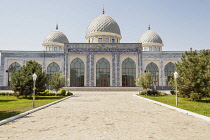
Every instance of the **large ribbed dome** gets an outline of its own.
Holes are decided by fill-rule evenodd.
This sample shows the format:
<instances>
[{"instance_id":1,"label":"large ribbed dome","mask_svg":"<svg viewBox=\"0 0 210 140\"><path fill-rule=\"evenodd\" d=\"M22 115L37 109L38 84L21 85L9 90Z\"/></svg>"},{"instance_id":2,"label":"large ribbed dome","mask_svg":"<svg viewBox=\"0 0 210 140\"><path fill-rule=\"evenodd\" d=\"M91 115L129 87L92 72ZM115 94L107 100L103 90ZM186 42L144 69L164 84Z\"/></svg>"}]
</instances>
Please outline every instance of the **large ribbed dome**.
<instances>
[{"instance_id":1,"label":"large ribbed dome","mask_svg":"<svg viewBox=\"0 0 210 140\"><path fill-rule=\"evenodd\" d=\"M153 31L149 29L150 30L146 31L141 37L140 36L139 43L145 44L146 43L158 43L163 44L162 40L158 34Z\"/></svg>"},{"instance_id":2,"label":"large ribbed dome","mask_svg":"<svg viewBox=\"0 0 210 140\"><path fill-rule=\"evenodd\" d=\"M57 30L50 32L45 38L43 42L43 44L46 43L54 42L59 43L69 43L69 42L66 36L61 32Z\"/></svg>"},{"instance_id":3,"label":"large ribbed dome","mask_svg":"<svg viewBox=\"0 0 210 140\"><path fill-rule=\"evenodd\" d=\"M116 21L109 16L108 16L104 14L103 14L99 16L94 19L89 25L87 29L86 35L93 33L102 32L106 32L115 33L119 35L121 35L120 29Z\"/></svg>"}]
</instances>

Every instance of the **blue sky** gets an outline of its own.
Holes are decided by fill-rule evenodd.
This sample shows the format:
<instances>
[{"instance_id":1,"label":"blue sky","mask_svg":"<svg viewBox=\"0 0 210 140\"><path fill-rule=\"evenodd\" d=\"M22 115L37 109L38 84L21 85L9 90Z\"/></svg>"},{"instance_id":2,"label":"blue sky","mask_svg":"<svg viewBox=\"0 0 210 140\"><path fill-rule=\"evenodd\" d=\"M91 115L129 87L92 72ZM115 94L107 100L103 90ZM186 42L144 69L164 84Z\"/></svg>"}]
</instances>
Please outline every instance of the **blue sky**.
<instances>
[{"instance_id":1,"label":"blue sky","mask_svg":"<svg viewBox=\"0 0 210 140\"><path fill-rule=\"evenodd\" d=\"M42 42L47 34L51 31L55 30L56 23L59 23L59 30L63 32L68 38L70 42L77 43L85 43L86 30L90 22L96 17L102 14L102 9L104 4L106 14L112 17L118 24L120 26L122 37L121 43L136 43L142 34L146 31L149 24L151 25L151 30L152 30L159 34L163 41L164 45L163 50L168 51L185 51L191 48L199 50L202 49L210 49L210 4L210 0L128 0L50 0L0 0L1 3L0 8L0 50L26 50L43 51Z\"/></svg>"}]
</instances>

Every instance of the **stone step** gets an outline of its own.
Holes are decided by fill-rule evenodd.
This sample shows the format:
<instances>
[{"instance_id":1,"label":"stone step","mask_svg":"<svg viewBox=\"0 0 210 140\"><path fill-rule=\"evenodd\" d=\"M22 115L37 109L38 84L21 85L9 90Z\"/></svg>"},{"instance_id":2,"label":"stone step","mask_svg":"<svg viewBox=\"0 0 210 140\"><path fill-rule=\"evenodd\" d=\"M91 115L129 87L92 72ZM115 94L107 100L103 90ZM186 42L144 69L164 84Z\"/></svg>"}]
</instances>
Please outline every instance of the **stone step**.
<instances>
[{"instance_id":1,"label":"stone step","mask_svg":"<svg viewBox=\"0 0 210 140\"><path fill-rule=\"evenodd\" d=\"M64 87L64 89L66 89L68 91L139 91L139 87Z\"/></svg>"}]
</instances>

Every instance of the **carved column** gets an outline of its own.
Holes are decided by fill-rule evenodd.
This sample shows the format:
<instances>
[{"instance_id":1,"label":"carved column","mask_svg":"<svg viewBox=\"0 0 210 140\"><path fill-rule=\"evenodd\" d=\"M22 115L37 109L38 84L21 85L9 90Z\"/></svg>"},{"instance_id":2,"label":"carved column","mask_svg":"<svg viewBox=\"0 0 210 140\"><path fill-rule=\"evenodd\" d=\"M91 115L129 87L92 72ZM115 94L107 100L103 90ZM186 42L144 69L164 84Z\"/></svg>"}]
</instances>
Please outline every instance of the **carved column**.
<instances>
[{"instance_id":1,"label":"carved column","mask_svg":"<svg viewBox=\"0 0 210 140\"><path fill-rule=\"evenodd\" d=\"M160 83L159 86L162 86L162 89L164 85L164 80L166 80L164 79L164 66L163 66L163 59L162 59L162 56L160 60L160 79L159 81ZM163 90L163 89L162 90Z\"/></svg>"},{"instance_id":2,"label":"carved column","mask_svg":"<svg viewBox=\"0 0 210 140\"><path fill-rule=\"evenodd\" d=\"M88 53L87 55L87 59L86 74L86 86L94 86L94 54L92 53Z\"/></svg>"},{"instance_id":3,"label":"carved column","mask_svg":"<svg viewBox=\"0 0 210 140\"><path fill-rule=\"evenodd\" d=\"M143 71L142 66L142 49L138 49L138 74Z\"/></svg>"},{"instance_id":4,"label":"carved column","mask_svg":"<svg viewBox=\"0 0 210 140\"><path fill-rule=\"evenodd\" d=\"M64 54L64 58L63 63L64 63L63 72L65 76L65 77L66 82L69 77L70 79L70 76L68 76L68 54ZM64 85L69 86L67 82L64 83L66 84ZM69 80L69 82L70 82L70 81Z\"/></svg>"},{"instance_id":5,"label":"carved column","mask_svg":"<svg viewBox=\"0 0 210 140\"><path fill-rule=\"evenodd\" d=\"M121 70L120 65L120 55L118 52L116 55L116 86L120 86L120 75L121 77L120 72L120 68Z\"/></svg>"},{"instance_id":6,"label":"carved column","mask_svg":"<svg viewBox=\"0 0 210 140\"><path fill-rule=\"evenodd\" d=\"M112 56L112 86L116 86L114 87L119 86L120 86L120 54L118 53L113 53Z\"/></svg>"}]
</instances>

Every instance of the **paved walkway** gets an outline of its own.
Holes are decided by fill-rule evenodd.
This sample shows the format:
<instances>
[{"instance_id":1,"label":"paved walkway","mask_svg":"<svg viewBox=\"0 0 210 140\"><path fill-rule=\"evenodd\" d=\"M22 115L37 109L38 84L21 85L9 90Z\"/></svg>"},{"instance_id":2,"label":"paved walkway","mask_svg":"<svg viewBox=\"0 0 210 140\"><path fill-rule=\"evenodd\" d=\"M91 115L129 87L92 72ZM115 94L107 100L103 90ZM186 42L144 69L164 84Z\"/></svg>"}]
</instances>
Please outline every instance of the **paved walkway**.
<instances>
[{"instance_id":1,"label":"paved walkway","mask_svg":"<svg viewBox=\"0 0 210 140\"><path fill-rule=\"evenodd\" d=\"M183 139L190 140L206 140L210 139L210 123L200 119L178 112L144 100L136 97L132 96L135 92L124 93L120 92L95 92L89 93L81 92L77 92L74 97L34 113L10 123L2 126L0 126L0 139L5 140L30 140L34 139L43 140L47 139L52 140L142 140L152 139L171 140Z\"/></svg>"}]
</instances>

